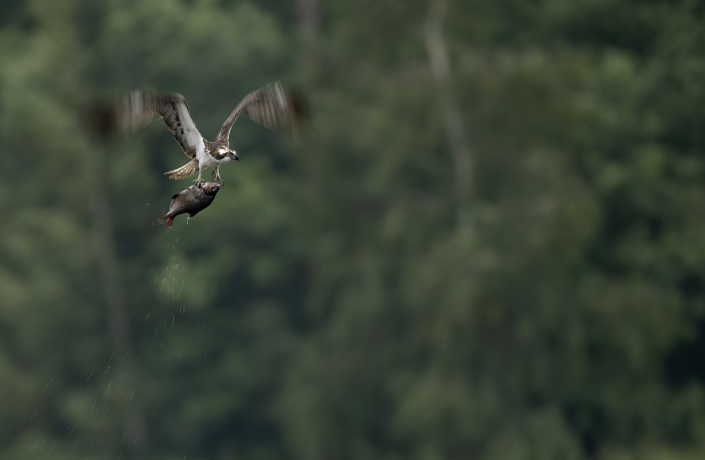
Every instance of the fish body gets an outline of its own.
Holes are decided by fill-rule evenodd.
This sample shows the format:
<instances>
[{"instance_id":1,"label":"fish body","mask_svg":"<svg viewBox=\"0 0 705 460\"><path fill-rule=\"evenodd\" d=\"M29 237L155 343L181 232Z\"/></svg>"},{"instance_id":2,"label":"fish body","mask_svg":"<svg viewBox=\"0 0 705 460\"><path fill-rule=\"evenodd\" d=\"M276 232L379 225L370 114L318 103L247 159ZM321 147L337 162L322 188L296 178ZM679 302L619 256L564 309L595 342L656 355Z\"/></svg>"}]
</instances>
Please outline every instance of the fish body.
<instances>
[{"instance_id":1,"label":"fish body","mask_svg":"<svg viewBox=\"0 0 705 460\"><path fill-rule=\"evenodd\" d=\"M172 227L173 221L176 216L180 214L187 213L188 217L192 217L199 212L206 208L211 204L222 185L216 182L206 182L193 185L172 196L169 212L153 223L158 224L168 222L168 227Z\"/></svg>"}]
</instances>

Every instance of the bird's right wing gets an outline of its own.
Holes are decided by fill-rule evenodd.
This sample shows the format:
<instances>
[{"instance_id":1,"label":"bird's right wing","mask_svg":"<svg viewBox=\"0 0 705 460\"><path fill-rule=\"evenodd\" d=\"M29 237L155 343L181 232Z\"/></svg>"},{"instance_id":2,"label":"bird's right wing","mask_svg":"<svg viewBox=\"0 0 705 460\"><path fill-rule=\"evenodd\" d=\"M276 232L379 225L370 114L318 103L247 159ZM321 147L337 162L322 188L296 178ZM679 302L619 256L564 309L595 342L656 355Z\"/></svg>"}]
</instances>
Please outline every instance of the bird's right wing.
<instances>
[{"instance_id":1,"label":"bird's right wing","mask_svg":"<svg viewBox=\"0 0 705 460\"><path fill-rule=\"evenodd\" d=\"M186 155L191 159L196 158L197 151L203 148L204 140L196 126L185 98L181 94L152 90L136 90L131 92L119 102L118 125L122 131L133 131L149 123L154 113L158 113L179 144Z\"/></svg>"}]
</instances>

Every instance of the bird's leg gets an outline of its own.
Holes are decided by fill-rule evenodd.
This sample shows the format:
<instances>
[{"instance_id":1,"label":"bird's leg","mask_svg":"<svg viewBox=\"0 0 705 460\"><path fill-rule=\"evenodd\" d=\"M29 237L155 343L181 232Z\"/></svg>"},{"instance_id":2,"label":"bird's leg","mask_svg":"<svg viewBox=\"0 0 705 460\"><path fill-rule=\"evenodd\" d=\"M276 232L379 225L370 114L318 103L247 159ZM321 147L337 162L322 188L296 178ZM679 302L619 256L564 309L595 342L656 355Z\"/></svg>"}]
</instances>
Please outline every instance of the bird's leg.
<instances>
[{"instance_id":1,"label":"bird's leg","mask_svg":"<svg viewBox=\"0 0 705 460\"><path fill-rule=\"evenodd\" d=\"M199 173L197 178L194 182L194 185L199 185L199 187L201 183L203 183L202 175L202 171L199 167Z\"/></svg>"},{"instance_id":2,"label":"bird's leg","mask_svg":"<svg viewBox=\"0 0 705 460\"><path fill-rule=\"evenodd\" d=\"M217 165L213 174L215 180L219 181L221 185L224 185L224 181L222 179L219 174L219 166L221 165Z\"/></svg>"}]
</instances>

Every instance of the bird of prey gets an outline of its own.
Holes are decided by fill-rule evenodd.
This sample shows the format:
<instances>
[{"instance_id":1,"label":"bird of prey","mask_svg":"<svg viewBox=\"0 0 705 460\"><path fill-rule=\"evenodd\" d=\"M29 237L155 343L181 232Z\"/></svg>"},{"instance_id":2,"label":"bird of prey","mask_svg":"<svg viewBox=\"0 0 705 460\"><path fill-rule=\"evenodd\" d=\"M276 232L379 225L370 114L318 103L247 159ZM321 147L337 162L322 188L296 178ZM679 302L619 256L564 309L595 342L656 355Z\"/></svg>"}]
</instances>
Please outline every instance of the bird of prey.
<instances>
[{"instance_id":1,"label":"bird of prey","mask_svg":"<svg viewBox=\"0 0 705 460\"><path fill-rule=\"evenodd\" d=\"M124 131L131 131L150 122L153 113L158 113L179 144L190 161L181 167L165 173L172 179L182 179L199 172L195 183L203 183L203 169L214 168L213 177L222 184L219 172L220 165L239 159L237 153L229 147L229 135L233 125L240 115L245 114L254 121L274 131L286 130L303 121L307 116L304 102L282 87L279 82L274 82L250 93L237 105L223 124L213 143L202 136L196 126L185 98L181 94L151 90L135 90L122 99L118 108L118 125Z\"/></svg>"}]
</instances>

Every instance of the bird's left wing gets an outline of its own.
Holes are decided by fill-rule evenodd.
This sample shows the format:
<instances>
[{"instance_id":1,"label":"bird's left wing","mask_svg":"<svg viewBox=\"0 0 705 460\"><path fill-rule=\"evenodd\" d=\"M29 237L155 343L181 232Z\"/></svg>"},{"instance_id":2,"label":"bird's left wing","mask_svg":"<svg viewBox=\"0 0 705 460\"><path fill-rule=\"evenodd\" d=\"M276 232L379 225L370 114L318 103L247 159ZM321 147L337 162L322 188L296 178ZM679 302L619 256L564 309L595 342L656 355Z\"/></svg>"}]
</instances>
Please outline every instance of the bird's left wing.
<instances>
[{"instance_id":1,"label":"bird's left wing","mask_svg":"<svg viewBox=\"0 0 705 460\"><path fill-rule=\"evenodd\" d=\"M185 98L181 94L151 90L134 90L120 101L118 119L119 126L124 131L133 131L149 123L154 112L158 113L179 144L186 155L190 158L196 158L196 152L203 147L204 140L196 126Z\"/></svg>"},{"instance_id":2,"label":"bird's left wing","mask_svg":"<svg viewBox=\"0 0 705 460\"><path fill-rule=\"evenodd\" d=\"M273 131L290 129L295 124L305 122L308 117L308 112L304 100L290 91L284 89L278 81L251 92L241 101L223 124L216 141L229 141L229 134L234 123L241 114L246 114L254 121Z\"/></svg>"}]
</instances>

